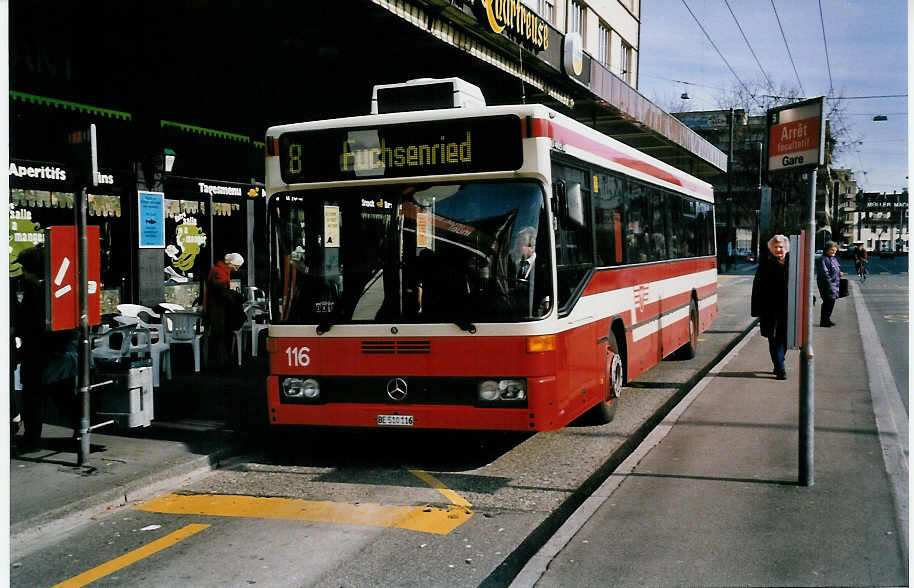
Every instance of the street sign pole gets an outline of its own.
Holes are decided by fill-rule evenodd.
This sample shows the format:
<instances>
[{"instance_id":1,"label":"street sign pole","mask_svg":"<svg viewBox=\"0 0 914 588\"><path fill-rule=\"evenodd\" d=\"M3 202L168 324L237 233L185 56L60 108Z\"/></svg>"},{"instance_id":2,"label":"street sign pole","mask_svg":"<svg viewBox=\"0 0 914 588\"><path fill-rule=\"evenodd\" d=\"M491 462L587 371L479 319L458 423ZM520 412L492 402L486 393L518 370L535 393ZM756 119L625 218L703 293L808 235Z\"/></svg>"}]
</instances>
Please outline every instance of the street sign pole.
<instances>
[{"instance_id":1,"label":"street sign pole","mask_svg":"<svg viewBox=\"0 0 914 588\"><path fill-rule=\"evenodd\" d=\"M807 251L795 253L806 256L804 270L808 275L797 275L794 283L800 288L796 295L806 294L803 298L806 308L797 327L797 336L801 332L805 334L800 357L799 407L798 485L813 486L814 418L814 363L813 340L813 299L816 222L815 217L817 166L824 165L825 126L824 121L824 96L812 99L771 109L767 112L769 172L796 171L807 171L809 178L809 221L805 245ZM803 293L801 281L804 277L807 291Z\"/></svg>"},{"instance_id":2,"label":"street sign pole","mask_svg":"<svg viewBox=\"0 0 914 588\"><path fill-rule=\"evenodd\" d=\"M76 176L83 179L81 187L75 194L75 214L76 218L78 271L77 275L78 311L79 320L78 371L77 384L80 415L77 433L77 466L88 466L90 454L91 407L90 398L90 356L89 333L88 243L86 225L87 211L87 187L97 185L98 173L96 130L95 124L90 124L87 134L74 141L75 147L82 155L82 169L75 170Z\"/></svg>"},{"instance_id":3,"label":"street sign pole","mask_svg":"<svg viewBox=\"0 0 914 588\"><path fill-rule=\"evenodd\" d=\"M78 384L78 401L80 408L80 416L78 434L78 446L77 465L82 466L88 465L90 450L90 398L89 391L90 381L89 350L88 289L88 243L86 229L86 217L87 191L85 186L77 192L76 205L76 214L78 241L78 289L79 311L79 342L78 357L79 361Z\"/></svg>"},{"instance_id":4,"label":"street sign pole","mask_svg":"<svg viewBox=\"0 0 914 588\"><path fill-rule=\"evenodd\" d=\"M803 486L812 486L814 482L814 392L815 388L814 369L813 328L813 289L815 278L814 258L815 252L815 211L817 171L814 167L810 174L810 204L809 221L806 239L808 281L806 297L805 343L801 351L800 360L799 417L799 428L798 483Z\"/></svg>"}]
</instances>

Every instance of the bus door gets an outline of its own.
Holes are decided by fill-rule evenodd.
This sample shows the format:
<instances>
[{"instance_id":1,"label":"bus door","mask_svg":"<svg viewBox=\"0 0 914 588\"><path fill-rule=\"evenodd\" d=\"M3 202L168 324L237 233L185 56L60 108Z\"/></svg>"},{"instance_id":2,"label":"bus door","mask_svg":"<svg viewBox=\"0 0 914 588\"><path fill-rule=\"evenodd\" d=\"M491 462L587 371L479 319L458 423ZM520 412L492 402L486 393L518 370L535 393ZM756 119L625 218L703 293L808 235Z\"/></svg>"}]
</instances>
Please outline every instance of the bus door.
<instances>
[{"instance_id":1,"label":"bus door","mask_svg":"<svg viewBox=\"0 0 914 588\"><path fill-rule=\"evenodd\" d=\"M589 172L578 168L553 163L553 201L556 213L555 252L557 271L557 306L560 317L569 316L593 273L594 259L592 232L593 228ZM601 354L597 342L600 337L596 332L598 317L580 316L579 322L563 333L564 341L564 375L567 385L561 389L569 391L569 396L559 399L559 410L572 410L576 407L570 403L583 401L582 391L592 391L599 386L600 373L597 368Z\"/></svg>"}]
</instances>

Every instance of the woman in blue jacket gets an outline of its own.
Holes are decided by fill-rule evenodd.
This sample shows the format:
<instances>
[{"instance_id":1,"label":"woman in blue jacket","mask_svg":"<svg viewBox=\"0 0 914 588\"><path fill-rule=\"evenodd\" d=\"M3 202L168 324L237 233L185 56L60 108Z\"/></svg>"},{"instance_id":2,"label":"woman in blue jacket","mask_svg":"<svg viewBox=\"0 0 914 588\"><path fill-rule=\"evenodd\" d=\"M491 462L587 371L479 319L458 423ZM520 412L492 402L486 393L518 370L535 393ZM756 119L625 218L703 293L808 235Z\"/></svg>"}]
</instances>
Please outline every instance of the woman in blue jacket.
<instances>
[{"instance_id":1,"label":"woman in blue jacket","mask_svg":"<svg viewBox=\"0 0 914 588\"><path fill-rule=\"evenodd\" d=\"M823 254L816 263L817 284L822 300L820 320L820 327L831 327L836 325L830 318L836 301L839 297L840 279L843 275L838 261L835 255L838 245L832 241L827 241L824 246Z\"/></svg>"}]
</instances>

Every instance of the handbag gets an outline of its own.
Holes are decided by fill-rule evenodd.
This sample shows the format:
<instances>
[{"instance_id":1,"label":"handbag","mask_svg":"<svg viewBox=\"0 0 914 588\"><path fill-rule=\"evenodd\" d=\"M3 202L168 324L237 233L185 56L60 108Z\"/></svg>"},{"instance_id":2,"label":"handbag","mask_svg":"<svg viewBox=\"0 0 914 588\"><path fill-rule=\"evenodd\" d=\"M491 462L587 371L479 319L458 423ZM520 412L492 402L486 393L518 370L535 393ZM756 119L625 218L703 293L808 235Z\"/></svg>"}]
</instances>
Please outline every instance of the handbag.
<instances>
[{"instance_id":1,"label":"handbag","mask_svg":"<svg viewBox=\"0 0 914 588\"><path fill-rule=\"evenodd\" d=\"M847 278L840 278L839 285L839 298L842 298L848 296L848 287L849 287Z\"/></svg>"}]
</instances>

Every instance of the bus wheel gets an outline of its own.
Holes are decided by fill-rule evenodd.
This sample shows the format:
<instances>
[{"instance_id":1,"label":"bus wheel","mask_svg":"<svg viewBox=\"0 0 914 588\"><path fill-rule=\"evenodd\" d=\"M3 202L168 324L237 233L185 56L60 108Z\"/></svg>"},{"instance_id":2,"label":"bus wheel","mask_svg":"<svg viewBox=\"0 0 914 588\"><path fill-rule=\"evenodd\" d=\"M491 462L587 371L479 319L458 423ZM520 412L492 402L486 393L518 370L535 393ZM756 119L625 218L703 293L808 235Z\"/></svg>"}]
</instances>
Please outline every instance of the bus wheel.
<instances>
[{"instance_id":1,"label":"bus wheel","mask_svg":"<svg viewBox=\"0 0 914 588\"><path fill-rule=\"evenodd\" d=\"M695 357L697 349L697 343L699 328L698 324L699 318L697 305L694 299L690 303L689 320L689 337L688 342L681 347L679 357L681 359L687 360Z\"/></svg>"},{"instance_id":2,"label":"bus wheel","mask_svg":"<svg viewBox=\"0 0 914 588\"><path fill-rule=\"evenodd\" d=\"M611 422L615 416L617 399L621 396L624 380L624 359L614 334L610 332L607 339L603 383L604 398L592 410L593 418L602 425Z\"/></svg>"}]
</instances>

